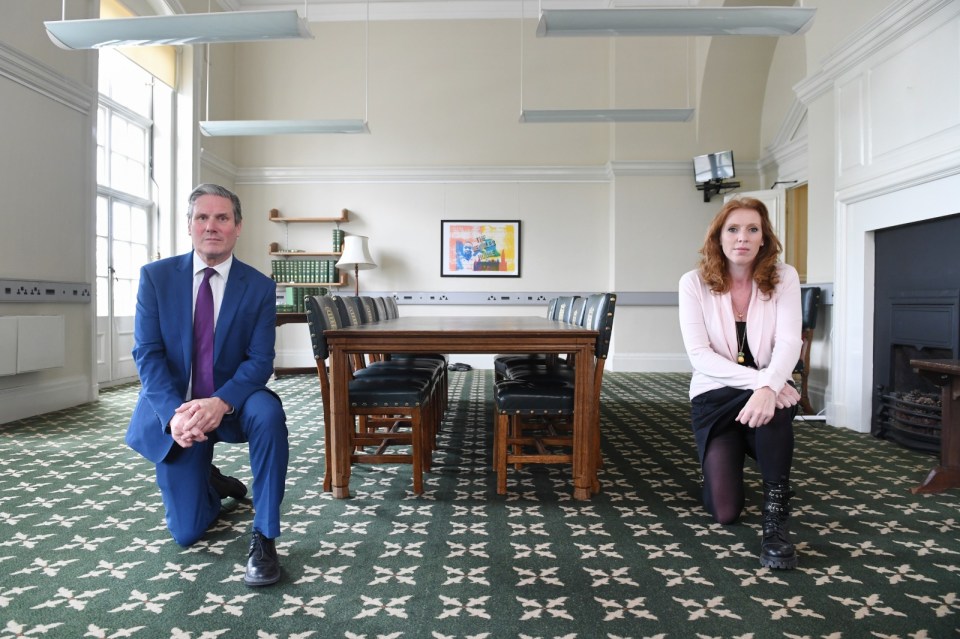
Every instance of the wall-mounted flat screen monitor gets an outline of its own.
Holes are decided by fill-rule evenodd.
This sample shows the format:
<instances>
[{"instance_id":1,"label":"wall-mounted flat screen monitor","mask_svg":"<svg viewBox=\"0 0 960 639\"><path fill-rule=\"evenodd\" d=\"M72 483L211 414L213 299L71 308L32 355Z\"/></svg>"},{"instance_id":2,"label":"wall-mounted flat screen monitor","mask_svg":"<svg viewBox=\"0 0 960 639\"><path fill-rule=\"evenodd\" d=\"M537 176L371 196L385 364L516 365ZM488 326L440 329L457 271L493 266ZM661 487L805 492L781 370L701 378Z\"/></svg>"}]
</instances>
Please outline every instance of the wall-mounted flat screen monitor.
<instances>
[{"instance_id":1,"label":"wall-mounted flat screen monitor","mask_svg":"<svg viewBox=\"0 0 960 639\"><path fill-rule=\"evenodd\" d=\"M718 181L735 177L735 171L733 153L732 151L723 151L697 156L693 158L695 177L695 181L698 183L713 181Z\"/></svg>"}]
</instances>

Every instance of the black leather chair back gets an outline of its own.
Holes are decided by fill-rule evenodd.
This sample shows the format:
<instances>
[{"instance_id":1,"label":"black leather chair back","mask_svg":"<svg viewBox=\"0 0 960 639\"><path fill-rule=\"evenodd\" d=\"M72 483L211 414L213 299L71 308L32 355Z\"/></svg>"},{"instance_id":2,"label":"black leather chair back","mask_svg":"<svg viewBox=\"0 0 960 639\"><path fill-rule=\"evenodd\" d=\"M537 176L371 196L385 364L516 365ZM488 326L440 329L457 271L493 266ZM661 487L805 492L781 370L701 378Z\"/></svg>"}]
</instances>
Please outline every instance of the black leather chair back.
<instances>
[{"instance_id":1,"label":"black leather chair back","mask_svg":"<svg viewBox=\"0 0 960 639\"><path fill-rule=\"evenodd\" d=\"M548 301L548 305L546 317L549 319L554 320L556 319L556 310L558 302L558 298L553 298Z\"/></svg>"},{"instance_id":2,"label":"black leather chair back","mask_svg":"<svg viewBox=\"0 0 960 639\"><path fill-rule=\"evenodd\" d=\"M395 298L391 296L386 296L383 298L387 313L387 318L390 319L398 318L400 314L398 304Z\"/></svg>"},{"instance_id":3,"label":"black leather chair back","mask_svg":"<svg viewBox=\"0 0 960 639\"><path fill-rule=\"evenodd\" d=\"M616 295L611 293L603 293L587 296L581 324L583 327L597 330L599 334L597 340L595 355L598 359L606 359L609 349L616 303Z\"/></svg>"},{"instance_id":4,"label":"black leather chair back","mask_svg":"<svg viewBox=\"0 0 960 639\"><path fill-rule=\"evenodd\" d=\"M324 334L324 330L342 328L344 324L341 318L340 311L334 298L327 296L306 296L305 301L306 313L315 360L324 361L329 357L329 349Z\"/></svg>"},{"instance_id":5,"label":"black leather chair back","mask_svg":"<svg viewBox=\"0 0 960 639\"><path fill-rule=\"evenodd\" d=\"M582 323L584 311L586 304L587 298L578 296L574 300L571 310L570 324L571 323L580 325Z\"/></svg>"},{"instance_id":6,"label":"black leather chair back","mask_svg":"<svg viewBox=\"0 0 960 639\"><path fill-rule=\"evenodd\" d=\"M332 296L341 312L341 316L345 323L351 326L358 326L365 323L365 315L357 297L350 296L346 297L336 296Z\"/></svg>"},{"instance_id":7,"label":"black leather chair back","mask_svg":"<svg viewBox=\"0 0 960 639\"><path fill-rule=\"evenodd\" d=\"M360 296L359 299L365 315L366 322L373 322L378 321L381 319L378 315L376 305L373 298L369 296Z\"/></svg>"},{"instance_id":8,"label":"black leather chair back","mask_svg":"<svg viewBox=\"0 0 960 639\"><path fill-rule=\"evenodd\" d=\"M576 296L561 296L556 299L558 300L554 319L565 322L571 322L571 318L573 313L573 307Z\"/></svg>"},{"instance_id":9,"label":"black leather chair back","mask_svg":"<svg viewBox=\"0 0 960 639\"><path fill-rule=\"evenodd\" d=\"M389 319L389 314L385 302L383 298L378 296L373 298L379 320Z\"/></svg>"},{"instance_id":10,"label":"black leather chair back","mask_svg":"<svg viewBox=\"0 0 960 639\"><path fill-rule=\"evenodd\" d=\"M819 306L822 292L820 287L801 287L802 328L812 330L816 328Z\"/></svg>"}]
</instances>

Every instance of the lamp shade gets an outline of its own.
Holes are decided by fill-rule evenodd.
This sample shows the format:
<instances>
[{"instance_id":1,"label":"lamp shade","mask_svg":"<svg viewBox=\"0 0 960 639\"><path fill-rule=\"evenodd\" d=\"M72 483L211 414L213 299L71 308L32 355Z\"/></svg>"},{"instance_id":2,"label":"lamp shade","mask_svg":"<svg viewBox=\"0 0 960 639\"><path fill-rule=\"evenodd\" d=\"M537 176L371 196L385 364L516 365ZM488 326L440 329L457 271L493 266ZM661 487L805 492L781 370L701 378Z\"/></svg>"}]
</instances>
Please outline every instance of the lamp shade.
<instances>
[{"instance_id":1,"label":"lamp shade","mask_svg":"<svg viewBox=\"0 0 960 639\"><path fill-rule=\"evenodd\" d=\"M304 19L300 18L296 10L273 11L240 11L115 18L48 21L44 23L50 38L57 46L66 49L95 49L105 47L173 45L255 41L274 39L313 38Z\"/></svg>"},{"instance_id":2,"label":"lamp shade","mask_svg":"<svg viewBox=\"0 0 960 639\"><path fill-rule=\"evenodd\" d=\"M336 264L337 268L342 269L367 270L375 268L377 266L369 252L368 245L368 237L356 235L348 235L344 237L343 251L340 258Z\"/></svg>"}]
</instances>

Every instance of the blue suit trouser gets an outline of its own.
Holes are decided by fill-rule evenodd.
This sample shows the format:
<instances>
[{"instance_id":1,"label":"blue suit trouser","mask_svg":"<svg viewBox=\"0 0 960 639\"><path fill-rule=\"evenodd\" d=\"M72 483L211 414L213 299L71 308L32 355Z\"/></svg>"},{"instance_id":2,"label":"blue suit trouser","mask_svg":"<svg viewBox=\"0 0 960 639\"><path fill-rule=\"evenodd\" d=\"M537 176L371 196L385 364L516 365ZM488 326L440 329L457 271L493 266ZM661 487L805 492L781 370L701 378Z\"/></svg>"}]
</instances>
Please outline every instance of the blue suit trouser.
<instances>
[{"instance_id":1,"label":"blue suit trouser","mask_svg":"<svg viewBox=\"0 0 960 639\"><path fill-rule=\"evenodd\" d=\"M199 540L220 515L221 499L210 483L210 469L213 459L214 447L217 442L248 443L251 471L253 476L252 499L255 513L252 527L269 539L280 536L280 507L284 493L289 450L285 415L279 399L273 393L263 390L250 395L240 411L225 416L219 427L207 435L208 439L185 449L175 444L165 459L156 466L156 476L165 508L167 525L175 541L182 546L189 546Z\"/></svg>"}]
</instances>

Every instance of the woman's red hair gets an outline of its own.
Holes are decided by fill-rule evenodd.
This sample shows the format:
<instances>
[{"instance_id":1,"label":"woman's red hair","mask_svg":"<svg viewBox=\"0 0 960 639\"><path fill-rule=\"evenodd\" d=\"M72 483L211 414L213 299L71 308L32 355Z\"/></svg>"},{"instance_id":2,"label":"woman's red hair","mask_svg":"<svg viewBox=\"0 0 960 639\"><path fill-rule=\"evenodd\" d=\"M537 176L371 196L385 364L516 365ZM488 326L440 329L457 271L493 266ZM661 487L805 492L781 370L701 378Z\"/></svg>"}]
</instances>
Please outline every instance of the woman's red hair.
<instances>
[{"instance_id":1,"label":"woman's red hair","mask_svg":"<svg viewBox=\"0 0 960 639\"><path fill-rule=\"evenodd\" d=\"M777 265L782 246L773 229L767 208L762 201L752 198L747 197L728 200L709 225L701 251L699 270L701 277L714 293L721 294L730 290L731 284L726 257L723 253L720 236L727 219L734 210L745 209L756 211L760 216L763 241L753 265L753 278L764 295L771 295L778 282Z\"/></svg>"}]
</instances>

